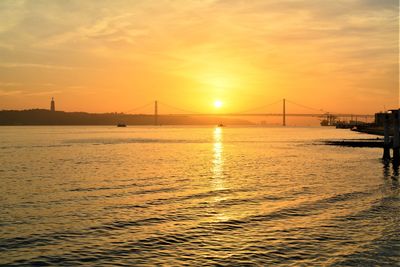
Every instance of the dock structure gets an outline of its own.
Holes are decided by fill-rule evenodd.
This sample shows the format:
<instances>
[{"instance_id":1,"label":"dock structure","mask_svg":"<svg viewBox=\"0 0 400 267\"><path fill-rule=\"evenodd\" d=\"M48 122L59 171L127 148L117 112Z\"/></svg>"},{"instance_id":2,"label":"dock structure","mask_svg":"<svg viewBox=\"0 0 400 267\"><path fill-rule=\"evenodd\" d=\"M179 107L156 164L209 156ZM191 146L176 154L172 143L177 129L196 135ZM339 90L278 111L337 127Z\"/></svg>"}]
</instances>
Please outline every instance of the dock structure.
<instances>
[{"instance_id":1,"label":"dock structure","mask_svg":"<svg viewBox=\"0 0 400 267\"><path fill-rule=\"evenodd\" d=\"M383 159L386 160L390 159L390 138L389 134L390 120L390 114L388 113L386 113L384 119L384 148Z\"/></svg>"},{"instance_id":2,"label":"dock structure","mask_svg":"<svg viewBox=\"0 0 400 267\"><path fill-rule=\"evenodd\" d=\"M400 161L400 150L399 152L400 146L400 109L396 109L398 110L391 110L392 112L392 116L394 116L394 121L393 125L394 129L393 136L393 158L394 162L399 163Z\"/></svg>"},{"instance_id":3,"label":"dock structure","mask_svg":"<svg viewBox=\"0 0 400 267\"><path fill-rule=\"evenodd\" d=\"M396 109L394 110L390 110L390 113L385 113L383 119L383 124L384 142L383 149L384 147L383 158L385 160L390 160L390 149L393 148L393 161L396 163L400 163L400 109ZM393 136L391 141L390 136ZM392 132L391 134L391 130L393 130Z\"/></svg>"}]
</instances>

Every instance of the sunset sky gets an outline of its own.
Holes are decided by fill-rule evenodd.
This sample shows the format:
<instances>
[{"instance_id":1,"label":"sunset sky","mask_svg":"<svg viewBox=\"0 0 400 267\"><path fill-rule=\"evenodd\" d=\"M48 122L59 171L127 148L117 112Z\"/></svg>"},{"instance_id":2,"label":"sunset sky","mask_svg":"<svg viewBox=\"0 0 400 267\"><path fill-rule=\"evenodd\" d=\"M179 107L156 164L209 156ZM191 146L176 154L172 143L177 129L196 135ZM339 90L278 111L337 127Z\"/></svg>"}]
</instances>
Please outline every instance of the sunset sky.
<instances>
[{"instance_id":1,"label":"sunset sky","mask_svg":"<svg viewBox=\"0 0 400 267\"><path fill-rule=\"evenodd\" d=\"M132 0L128 1L114 0L64 0L46 1L0 0L0 109L48 108L51 97L55 97L58 109L69 111L108 112L124 112L156 100L188 111L213 112L216 99L222 101L221 111L232 112L250 109L286 98L304 105L335 112L373 113L388 108L398 107L399 95L399 29L398 0L392 0L251 0ZM270 107L260 111L279 111L280 107ZM302 111L294 107L291 111Z\"/></svg>"}]
</instances>

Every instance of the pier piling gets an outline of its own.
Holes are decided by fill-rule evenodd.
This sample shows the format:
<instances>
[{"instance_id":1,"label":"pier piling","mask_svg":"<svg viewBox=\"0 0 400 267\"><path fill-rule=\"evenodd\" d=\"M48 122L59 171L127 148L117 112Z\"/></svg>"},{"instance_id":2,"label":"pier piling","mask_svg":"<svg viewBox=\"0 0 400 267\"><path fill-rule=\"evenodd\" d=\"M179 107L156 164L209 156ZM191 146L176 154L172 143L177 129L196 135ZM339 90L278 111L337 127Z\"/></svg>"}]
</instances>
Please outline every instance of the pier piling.
<instances>
[{"instance_id":1,"label":"pier piling","mask_svg":"<svg viewBox=\"0 0 400 267\"><path fill-rule=\"evenodd\" d=\"M389 113L386 113L384 119L384 148L383 159L386 160L390 159L390 142L389 131L389 127L390 121L389 120L390 118Z\"/></svg>"},{"instance_id":2,"label":"pier piling","mask_svg":"<svg viewBox=\"0 0 400 267\"><path fill-rule=\"evenodd\" d=\"M158 124L158 101L155 101L154 106L154 125L157 126Z\"/></svg>"},{"instance_id":3,"label":"pier piling","mask_svg":"<svg viewBox=\"0 0 400 267\"><path fill-rule=\"evenodd\" d=\"M283 99L283 126L286 126L286 99Z\"/></svg>"},{"instance_id":4,"label":"pier piling","mask_svg":"<svg viewBox=\"0 0 400 267\"><path fill-rule=\"evenodd\" d=\"M394 124L393 143L393 161L397 163L400 161L400 150L399 152L400 144L400 110L394 110L392 111L394 118Z\"/></svg>"}]
</instances>

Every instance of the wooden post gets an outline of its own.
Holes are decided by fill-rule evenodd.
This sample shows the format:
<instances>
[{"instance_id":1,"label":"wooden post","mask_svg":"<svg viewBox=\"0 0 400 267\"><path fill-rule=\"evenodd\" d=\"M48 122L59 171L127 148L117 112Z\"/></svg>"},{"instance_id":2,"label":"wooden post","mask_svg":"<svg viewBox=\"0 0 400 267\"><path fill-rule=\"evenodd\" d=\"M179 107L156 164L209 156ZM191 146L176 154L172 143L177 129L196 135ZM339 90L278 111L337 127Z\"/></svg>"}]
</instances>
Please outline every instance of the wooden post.
<instances>
[{"instance_id":1,"label":"wooden post","mask_svg":"<svg viewBox=\"0 0 400 267\"><path fill-rule=\"evenodd\" d=\"M390 118L388 113L386 113L384 117L384 148L383 159L386 160L390 159L390 145L389 128L389 118Z\"/></svg>"},{"instance_id":2,"label":"wooden post","mask_svg":"<svg viewBox=\"0 0 400 267\"><path fill-rule=\"evenodd\" d=\"M283 101L283 126L286 126L286 108L285 104L286 100L284 98Z\"/></svg>"},{"instance_id":3,"label":"wooden post","mask_svg":"<svg viewBox=\"0 0 400 267\"><path fill-rule=\"evenodd\" d=\"M159 102L155 101L154 112L154 123L156 127L158 124L158 103Z\"/></svg>"},{"instance_id":4,"label":"wooden post","mask_svg":"<svg viewBox=\"0 0 400 267\"><path fill-rule=\"evenodd\" d=\"M393 158L394 162L398 163L400 160L400 150L399 152L400 144L400 110L393 110L392 113L393 113L394 125L393 147Z\"/></svg>"}]
</instances>

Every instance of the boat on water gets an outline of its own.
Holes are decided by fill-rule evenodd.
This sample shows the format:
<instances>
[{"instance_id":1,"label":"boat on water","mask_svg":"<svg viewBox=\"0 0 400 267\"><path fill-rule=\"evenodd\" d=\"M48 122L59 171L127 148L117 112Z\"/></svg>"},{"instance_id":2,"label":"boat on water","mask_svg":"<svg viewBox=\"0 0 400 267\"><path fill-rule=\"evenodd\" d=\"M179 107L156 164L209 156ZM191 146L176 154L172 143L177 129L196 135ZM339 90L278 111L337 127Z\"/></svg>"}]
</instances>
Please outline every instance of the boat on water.
<instances>
[{"instance_id":1,"label":"boat on water","mask_svg":"<svg viewBox=\"0 0 400 267\"><path fill-rule=\"evenodd\" d=\"M127 127L127 125L123 123L119 123L118 122L117 127Z\"/></svg>"},{"instance_id":2,"label":"boat on water","mask_svg":"<svg viewBox=\"0 0 400 267\"><path fill-rule=\"evenodd\" d=\"M218 124L217 127L225 127L225 125L223 124Z\"/></svg>"}]
</instances>

